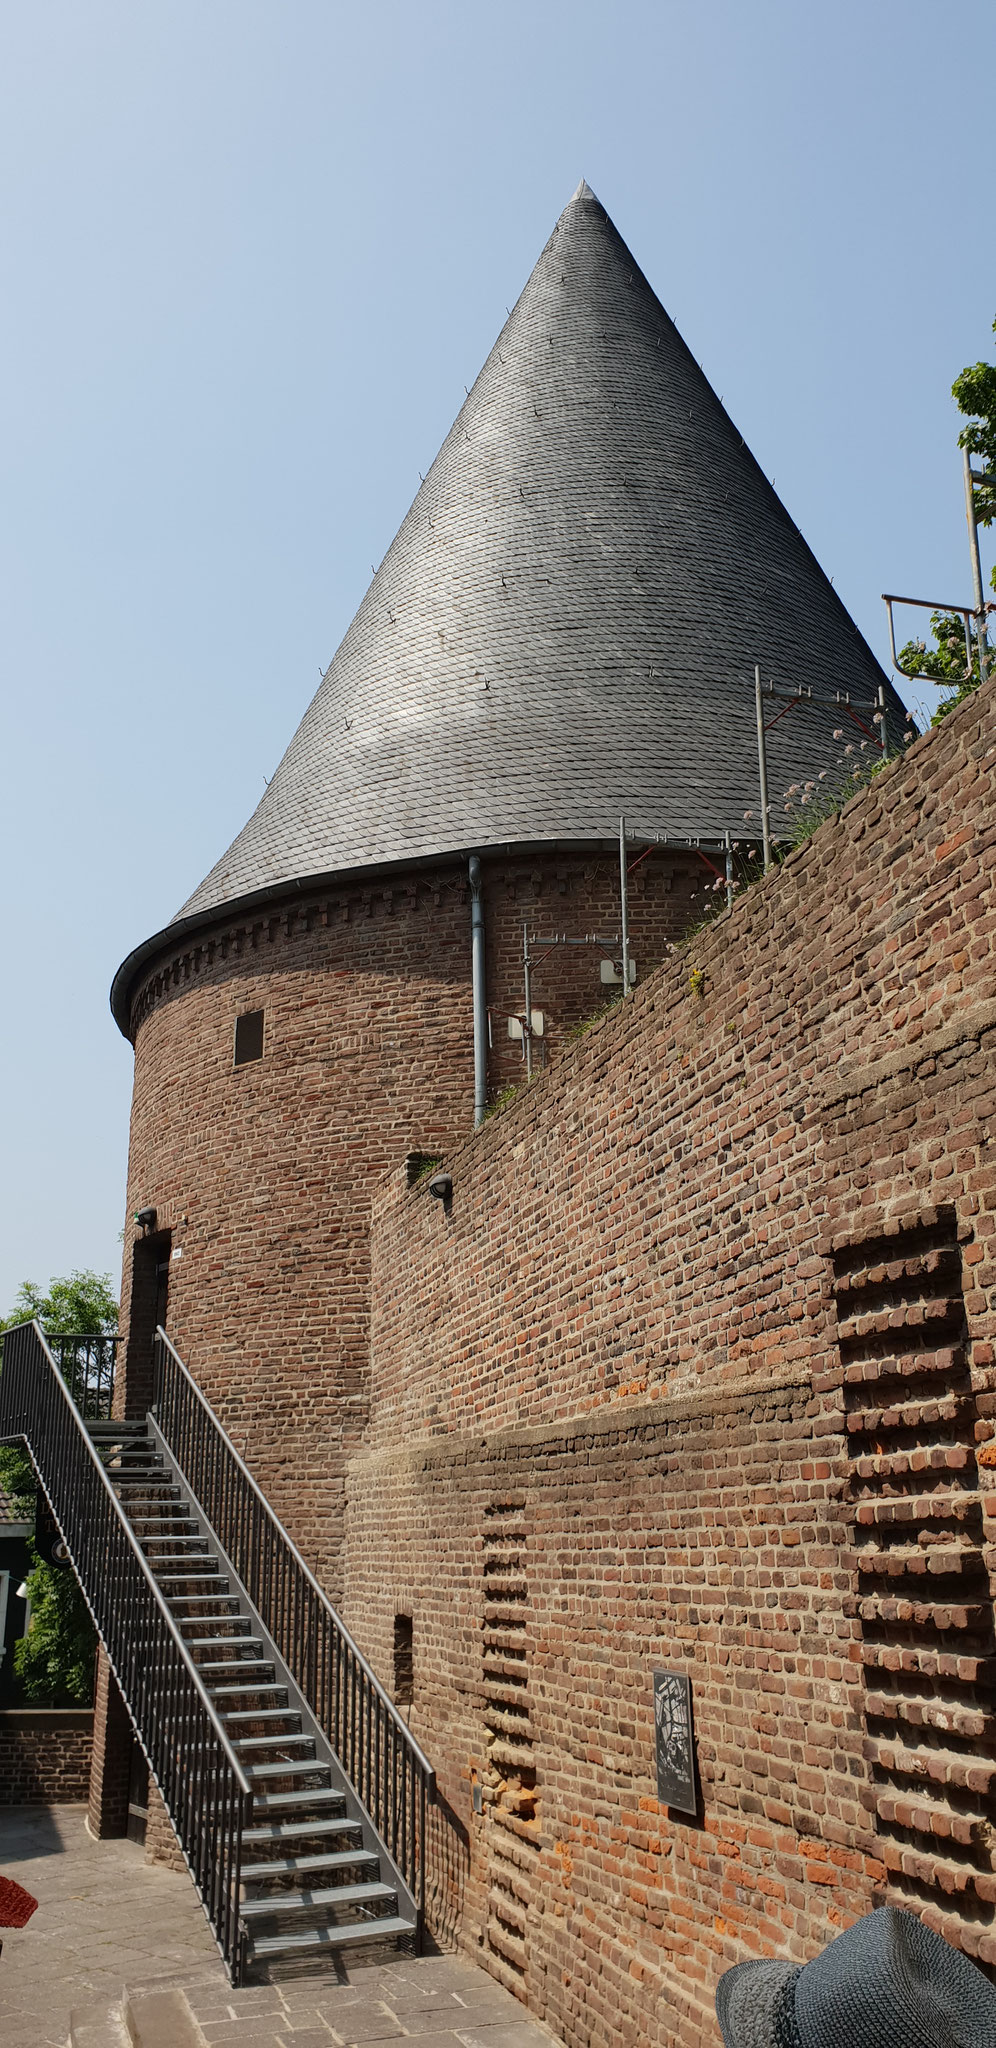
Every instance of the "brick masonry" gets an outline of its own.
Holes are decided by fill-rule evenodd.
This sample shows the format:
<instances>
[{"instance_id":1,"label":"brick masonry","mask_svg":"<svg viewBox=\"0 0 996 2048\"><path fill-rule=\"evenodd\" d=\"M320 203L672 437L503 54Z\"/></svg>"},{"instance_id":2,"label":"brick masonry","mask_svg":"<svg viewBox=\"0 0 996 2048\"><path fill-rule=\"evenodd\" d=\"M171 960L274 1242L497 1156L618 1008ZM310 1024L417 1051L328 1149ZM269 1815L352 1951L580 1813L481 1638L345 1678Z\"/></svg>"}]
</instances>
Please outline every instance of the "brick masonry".
<instances>
[{"instance_id":1,"label":"brick masonry","mask_svg":"<svg viewBox=\"0 0 996 2048\"><path fill-rule=\"evenodd\" d=\"M93 1710L19 1708L0 1710L0 1806L81 1803L87 1799L94 1728Z\"/></svg>"},{"instance_id":2,"label":"brick masonry","mask_svg":"<svg viewBox=\"0 0 996 2048\"><path fill-rule=\"evenodd\" d=\"M252 924L221 924L217 936L165 960L138 992L128 1211L157 1208L157 1245L170 1251L168 1321L171 1335L306 1556L333 1593L339 1591L344 1459L360 1442L367 1417L370 1198L382 1172L410 1152L439 1152L472 1124L473 1091L469 889L465 864L410 878L304 898ZM522 1010L522 926L526 920L536 938L619 933L618 879L612 859L484 862L495 1089L522 1074L521 1049L507 1037L507 1016ZM702 862L656 852L633 873L632 948L639 970L664 957L712 875ZM539 946L532 1001L548 1021L536 1065L552 1057L572 1026L606 1002L598 947ZM128 1242L121 1313L128 1342L118 1401L137 1388L144 1408L151 1288L145 1244ZM234 1018L256 1008L265 1012L264 1058L233 1068ZM134 1286L142 1287L142 1315L131 1315Z\"/></svg>"},{"instance_id":3,"label":"brick masonry","mask_svg":"<svg viewBox=\"0 0 996 2048\"><path fill-rule=\"evenodd\" d=\"M573 1043L566 1032L603 998L593 961L552 949L532 1001L549 1013L548 1069L472 1138L467 884L455 867L300 902L168 959L139 992L129 1209L154 1204L172 1243L169 1325L185 1357L389 1685L399 1613L412 1618L413 1727L440 1767L430 1881L435 1926L464 1944L576 2048L614 2040L715 2047L712 1987L727 1963L762 1952L803 1958L885 1896L921 1910L989 1968L996 1965L992 1859L970 1758L993 1756L991 1628L996 1208L993 770L996 702L992 689L956 711L713 926L668 955L692 909L690 864L661 864L632 934L640 968L663 962L622 1008ZM522 1075L502 1020L518 1008L522 913L553 931L597 930L614 909L610 864L566 859L486 864L495 1082ZM699 1792L694 1818L659 1806L653 1765L652 1671L691 1675ZM444 1151L454 1190L448 1209L407 1181L405 1154ZM234 1016L265 1008L264 1059L232 1071ZM956 1297L925 1264L935 1254L957 1263ZM922 1336L941 1298L948 1320L934 1345Z\"/></svg>"},{"instance_id":4,"label":"brick masonry","mask_svg":"<svg viewBox=\"0 0 996 2048\"><path fill-rule=\"evenodd\" d=\"M711 1990L723 1966L753 1952L806 1958L851 1919L887 1897L922 1913L988 1968L996 1964L996 1876L985 1802L996 1763L992 1701L992 1467L996 1121L992 769L996 759L996 698L991 690L951 717L676 957L477 1136L450 1151L450 1212L395 1172L378 1195L372 1240L371 1426L348 1475L346 1618L388 1681L394 1608L413 1616L414 1727L441 1767L436 1913L568 2041L716 2042ZM701 1799L694 1821L657 1804L650 1685L655 1667L691 1675ZM496 1723L486 1650L501 1617L489 1578L489 1530L515 1507L522 1658L505 1666L507 1719ZM523 1783L533 1799L516 1863L494 1848ZM935 1259L957 1259L958 1300L932 1266Z\"/></svg>"}]
</instances>

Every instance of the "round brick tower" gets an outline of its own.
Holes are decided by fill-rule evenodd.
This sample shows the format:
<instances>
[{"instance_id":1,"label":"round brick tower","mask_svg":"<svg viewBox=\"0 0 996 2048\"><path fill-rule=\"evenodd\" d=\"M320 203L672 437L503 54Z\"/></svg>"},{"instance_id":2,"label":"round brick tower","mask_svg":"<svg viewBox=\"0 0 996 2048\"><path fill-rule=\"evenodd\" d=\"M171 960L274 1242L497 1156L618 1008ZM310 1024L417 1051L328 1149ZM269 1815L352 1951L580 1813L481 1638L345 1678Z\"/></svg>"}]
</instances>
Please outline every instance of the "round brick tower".
<instances>
[{"instance_id":1,"label":"round brick tower","mask_svg":"<svg viewBox=\"0 0 996 2048\"><path fill-rule=\"evenodd\" d=\"M413 1173L479 1118L486 1099L554 1057L565 1033L621 988L619 821L628 821L629 951L641 979L689 926L717 876L724 834L742 839L758 799L753 664L777 681L874 700L882 672L593 193L583 184L563 213L253 817L171 925L134 950L116 975L111 1005L136 1054L127 1212L149 1212L126 1249L122 1308L127 1340L122 1399L136 1413L148 1403L151 1333L161 1319L295 1540L336 1597L344 1466L365 1425L369 1199L378 1175L410 1158ZM772 791L816 774L832 752L833 711L812 706L770 735ZM886 684L887 717L899 729L904 713Z\"/></svg>"}]
</instances>

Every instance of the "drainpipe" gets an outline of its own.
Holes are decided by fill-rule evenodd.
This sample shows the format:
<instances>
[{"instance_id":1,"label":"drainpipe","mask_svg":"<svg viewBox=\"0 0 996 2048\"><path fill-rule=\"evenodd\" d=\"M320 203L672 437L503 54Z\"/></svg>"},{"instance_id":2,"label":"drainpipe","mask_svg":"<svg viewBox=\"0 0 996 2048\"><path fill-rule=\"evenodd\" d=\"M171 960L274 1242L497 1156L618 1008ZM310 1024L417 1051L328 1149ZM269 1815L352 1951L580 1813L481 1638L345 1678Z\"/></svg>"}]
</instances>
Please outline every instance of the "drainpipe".
<instances>
[{"instance_id":1,"label":"drainpipe","mask_svg":"<svg viewBox=\"0 0 996 2048\"><path fill-rule=\"evenodd\" d=\"M474 1127L478 1127L484 1119L487 1107L487 1027L483 907L480 858L475 853L469 859L469 876L471 892L473 1023L474 1045Z\"/></svg>"}]
</instances>

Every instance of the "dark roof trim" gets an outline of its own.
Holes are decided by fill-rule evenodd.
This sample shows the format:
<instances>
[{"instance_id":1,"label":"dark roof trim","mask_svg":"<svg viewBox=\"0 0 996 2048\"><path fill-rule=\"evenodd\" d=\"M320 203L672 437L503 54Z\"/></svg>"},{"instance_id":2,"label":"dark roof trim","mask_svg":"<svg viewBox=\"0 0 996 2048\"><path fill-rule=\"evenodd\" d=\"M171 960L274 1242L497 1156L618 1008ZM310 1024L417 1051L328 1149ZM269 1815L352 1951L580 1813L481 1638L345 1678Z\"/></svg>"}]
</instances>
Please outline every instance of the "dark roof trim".
<instances>
[{"instance_id":1,"label":"dark roof trim","mask_svg":"<svg viewBox=\"0 0 996 2048\"><path fill-rule=\"evenodd\" d=\"M606 838L509 841L446 850L436 854L377 864L363 864L282 881L176 920L133 949L118 968L110 989L110 1010L123 1036L131 1041L131 1008L136 989L158 957L183 948L184 942L202 933L235 923L256 911L331 887L350 887L400 875L429 871L469 860L472 851L486 857L503 857L599 854L618 856L618 839ZM673 834L667 843L673 852L693 850L692 843ZM635 825L631 829L633 838L653 838ZM738 835L745 844L751 836L745 831ZM703 844L715 843L706 835L701 835Z\"/></svg>"}]
</instances>

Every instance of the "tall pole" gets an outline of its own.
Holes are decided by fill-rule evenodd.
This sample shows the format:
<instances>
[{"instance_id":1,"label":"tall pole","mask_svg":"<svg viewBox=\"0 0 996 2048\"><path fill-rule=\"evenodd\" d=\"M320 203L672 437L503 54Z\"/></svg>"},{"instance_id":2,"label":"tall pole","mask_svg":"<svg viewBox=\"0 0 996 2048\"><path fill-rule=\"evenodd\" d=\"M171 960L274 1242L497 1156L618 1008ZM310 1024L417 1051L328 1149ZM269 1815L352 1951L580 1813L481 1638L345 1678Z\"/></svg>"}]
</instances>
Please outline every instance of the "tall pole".
<instances>
[{"instance_id":1,"label":"tall pole","mask_svg":"<svg viewBox=\"0 0 996 2048\"><path fill-rule=\"evenodd\" d=\"M472 925L472 978L474 1077L474 1128L483 1122L487 1109L487 1030L484 916L480 857L475 854L470 857L469 866Z\"/></svg>"},{"instance_id":2,"label":"tall pole","mask_svg":"<svg viewBox=\"0 0 996 2048\"><path fill-rule=\"evenodd\" d=\"M975 601L978 650L981 682L987 679L988 668L986 658L986 612L977 522L975 513L973 480L969 450L965 448L963 452L966 505L966 514L969 531Z\"/></svg>"},{"instance_id":3,"label":"tall pole","mask_svg":"<svg viewBox=\"0 0 996 2048\"><path fill-rule=\"evenodd\" d=\"M619 833L622 975L624 997L629 993L630 985L628 913L628 883L625 818L620 816Z\"/></svg>"},{"instance_id":4,"label":"tall pole","mask_svg":"<svg viewBox=\"0 0 996 2048\"><path fill-rule=\"evenodd\" d=\"M727 909L732 908L734 893L733 878L732 846L730 833L728 829L725 834L725 869L726 901Z\"/></svg>"},{"instance_id":5,"label":"tall pole","mask_svg":"<svg viewBox=\"0 0 996 2048\"><path fill-rule=\"evenodd\" d=\"M772 864L767 775L766 745L762 699L761 669L759 663L755 668L755 689L758 759L763 841L763 856L764 872L768 871Z\"/></svg>"},{"instance_id":6,"label":"tall pole","mask_svg":"<svg viewBox=\"0 0 996 2048\"><path fill-rule=\"evenodd\" d=\"M523 958L525 1015L523 1022L525 1058L527 1081L532 1079L532 1056L531 1045L532 1035L531 1012L531 960L530 956L528 926L523 923Z\"/></svg>"}]
</instances>

